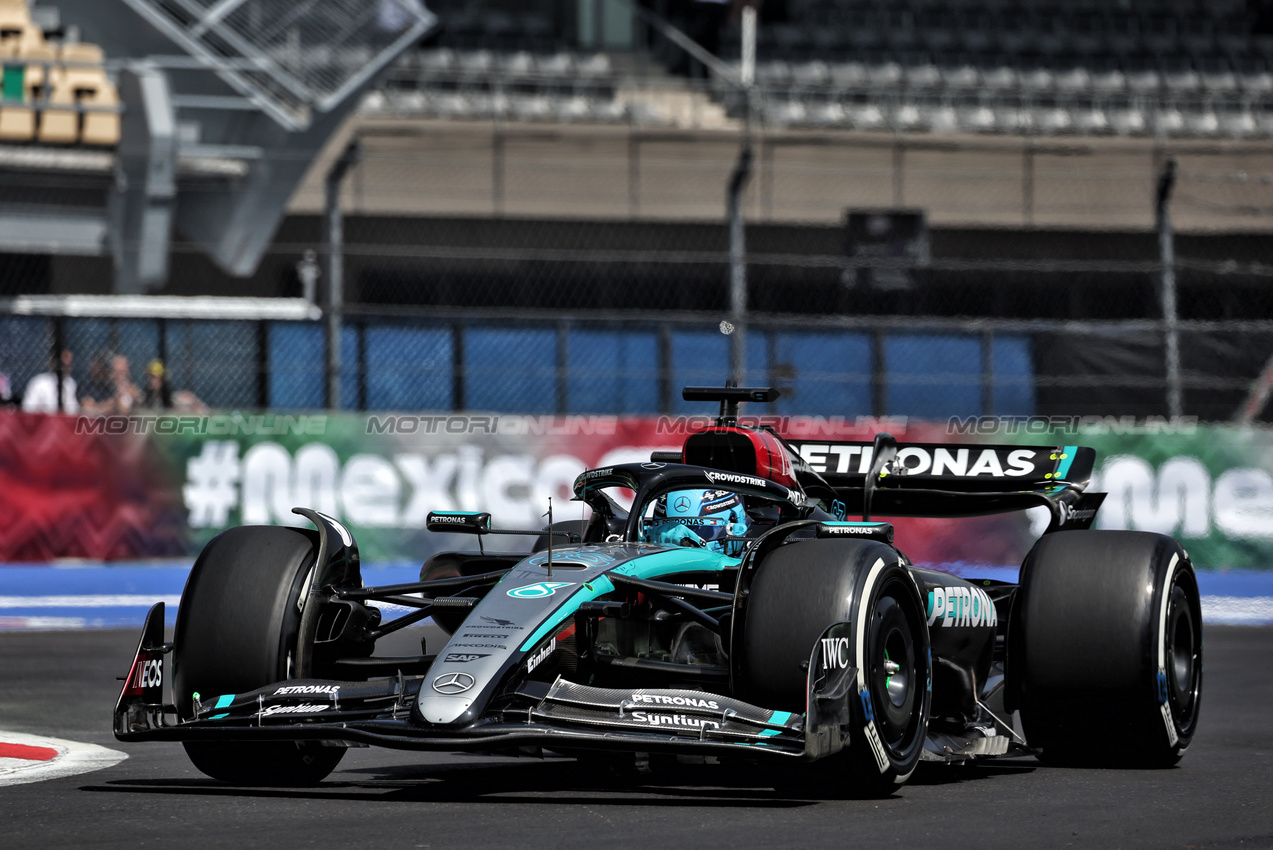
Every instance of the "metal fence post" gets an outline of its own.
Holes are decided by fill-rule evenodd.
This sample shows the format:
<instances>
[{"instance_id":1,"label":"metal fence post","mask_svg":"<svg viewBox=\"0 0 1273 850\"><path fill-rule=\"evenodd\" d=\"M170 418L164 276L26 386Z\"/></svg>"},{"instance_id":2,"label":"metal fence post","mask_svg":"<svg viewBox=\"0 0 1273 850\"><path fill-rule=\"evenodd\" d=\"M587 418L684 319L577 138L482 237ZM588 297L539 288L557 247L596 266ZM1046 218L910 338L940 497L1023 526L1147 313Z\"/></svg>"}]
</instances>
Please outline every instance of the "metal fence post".
<instances>
[{"instance_id":1,"label":"metal fence post","mask_svg":"<svg viewBox=\"0 0 1273 850\"><path fill-rule=\"evenodd\" d=\"M754 91L756 9L749 5L743 8L741 72L740 76L744 97L743 141L738 160L730 177L727 194L729 225L730 275L730 322L733 326L730 342L730 378L735 386L743 385L746 367L747 282L745 235L742 207L742 194L751 174L753 156L752 147L752 122Z\"/></svg>"},{"instance_id":2,"label":"metal fence post","mask_svg":"<svg viewBox=\"0 0 1273 850\"><path fill-rule=\"evenodd\" d=\"M981 390L982 416L991 416L996 415L994 395L994 376L995 372L994 353L994 330L988 327L981 333L981 351L982 359Z\"/></svg>"},{"instance_id":3,"label":"metal fence post","mask_svg":"<svg viewBox=\"0 0 1273 850\"><path fill-rule=\"evenodd\" d=\"M731 175L727 193L728 197L730 268L730 324L734 325L730 337L730 378L737 385L743 385L746 355L746 328L747 290L745 237L741 195L751 172L752 150L749 137L744 142L739 158Z\"/></svg>"},{"instance_id":4,"label":"metal fence post","mask_svg":"<svg viewBox=\"0 0 1273 850\"><path fill-rule=\"evenodd\" d=\"M1169 204L1177 173L1177 164L1174 158L1167 158L1158 180L1156 196L1156 218L1161 264L1161 299L1165 349L1166 395L1168 414L1172 418L1181 416L1182 408L1179 338L1174 267L1174 247Z\"/></svg>"},{"instance_id":5,"label":"metal fence post","mask_svg":"<svg viewBox=\"0 0 1273 850\"><path fill-rule=\"evenodd\" d=\"M361 159L361 148L358 140L354 139L346 147L326 175L325 191L324 241L327 260L328 294L326 316L326 405L328 409L339 409L341 405L341 315L343 311L343 217L340 200L340 191L343 180L349 169Z\"/></svg>"},{"instance_id":6,"label":"metal fence post","mask_svg":"<svg viewBox=\"0 0 1273 850\"><path fill-rule=\"evenodd\" d=\"M56 316L53 320L53 340L52 367L55 378L56 405L55 409L59 413L65 413L64 394L65 381L69 374L69 366L66 362L64 353L67 349L65 330L65 316Z\"/></svg>"}]
</instances>

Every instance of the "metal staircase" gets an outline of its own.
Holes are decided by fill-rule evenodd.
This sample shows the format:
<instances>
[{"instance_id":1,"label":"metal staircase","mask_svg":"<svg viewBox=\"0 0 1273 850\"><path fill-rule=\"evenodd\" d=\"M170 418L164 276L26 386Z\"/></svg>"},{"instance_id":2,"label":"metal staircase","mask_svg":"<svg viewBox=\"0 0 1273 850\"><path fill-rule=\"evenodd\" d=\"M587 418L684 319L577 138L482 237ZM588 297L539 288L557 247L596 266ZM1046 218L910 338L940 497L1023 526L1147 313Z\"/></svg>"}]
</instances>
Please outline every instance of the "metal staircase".
<instances>
[{"instance_id":1,"label":"metal staircase","mask_svg":"<svg viewBox=\"0 0 1273 850\"><path fill-rule=\"evenodd\" d=\"M226 83L289 131L301 131L310 126L312 111L331 112L432 27L435 17L414 0L205 0L123 0L132 10L211 70Z\"/></svg>"},{"instance_id":2,"label":"metal staircase","mask_svg":"<svg viewBox=\"0 0 1273 850\"><path fill-rule=\"evenodd\" d=\"M23 253L113 255L115 271L112 289L118 293L144 293L164 286L174 240L204 252L227 273L243 277L254 273L298 184L380 71L435 27L438 19L418 0L53 0L62 23L105 51L106 67L119 87L123 109L116 150L88 151L50 147L0 146L0 223L31 219L31 197L39 198L39 223L0 238L0 249ZM76 195L59 190L70 174L76 179Z\"/></svg>"}]
</instances>

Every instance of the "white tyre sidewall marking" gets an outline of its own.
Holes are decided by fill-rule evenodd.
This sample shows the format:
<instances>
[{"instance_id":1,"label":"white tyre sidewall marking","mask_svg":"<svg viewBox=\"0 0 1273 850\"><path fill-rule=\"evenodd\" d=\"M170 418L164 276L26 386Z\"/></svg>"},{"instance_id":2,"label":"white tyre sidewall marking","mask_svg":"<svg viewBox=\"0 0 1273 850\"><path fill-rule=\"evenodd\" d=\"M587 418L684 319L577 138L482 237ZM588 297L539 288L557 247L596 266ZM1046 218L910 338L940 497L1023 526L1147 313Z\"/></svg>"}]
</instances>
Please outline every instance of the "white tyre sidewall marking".
<instances>
[{"instance_id":1,"label":"white tyre sidewall marking","mask_svg":"<svg viewBox=\"0 0 1273 850\"><path fill-rule=\"evenodd\" d=\"M858 663L857 680L859 695L866 694L869 699L866 682L866 628L868 617L867 607L879 574L885 567L885 561L881 557L872 566L864 583L859 602L856 629L856 644ZM880 773L887 773L890 763L880 740L874 719L869 719L865 725L865 736L871 749ZM896 781L899 785L909 777L910 773L897 777Z\"/></svg>"},{"instance_id":2,"label":"white tyre sidewall marking","mask_svg":"<svg viewBox=\"0 0 1273 850\"><path fill-rule=\"evenodd\" d=\"M49 737L12 732L0 731L0 742L57 750L58 755L49 761L33 761L13 766L0 766L0 787L12 785L26 784L82 774L110 767L128 758L127 754L101 746Z\"/></svg>"},{"instance_id":3,"label":"white tyre sidewall marking","mask_svg":"<svg viewBox=\"0 0 1273 850\"><path fill-rule=\"evenodd\" d=\"M1166 675L1166 637L1167 617L1174 575L1179 559L1179 553L1173 553L1164 581L1159 616L1159 627L1157 639L1158 649L1158 665L1157 674L1165 679ZM1180 741L1172 714L1169 696L1166 701L1160 703L1160 709L1166 730L1169 746L1175 748Z\"/></svg>"}]
</instances>

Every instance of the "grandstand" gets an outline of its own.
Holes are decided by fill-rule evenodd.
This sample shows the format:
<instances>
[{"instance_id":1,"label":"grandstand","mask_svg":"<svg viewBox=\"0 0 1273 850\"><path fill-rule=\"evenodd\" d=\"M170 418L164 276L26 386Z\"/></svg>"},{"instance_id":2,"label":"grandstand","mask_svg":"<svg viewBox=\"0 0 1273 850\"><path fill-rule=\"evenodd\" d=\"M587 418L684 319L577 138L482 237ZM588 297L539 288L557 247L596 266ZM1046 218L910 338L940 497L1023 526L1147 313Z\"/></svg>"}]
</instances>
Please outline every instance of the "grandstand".
<instances>
[{"instance_id":1,"label":"grandstand","mask_svg":"<svg viewBox=\"0 0 1273 850\"><path fill-rule=\"evenodd\" d=\"M1154 187L1168 158L1181 165L1171 219L1179 235L1175 271L1188 412L1227 419L1273 349L1272 259L1265 236L1273 225L1273 34L1260 4L1158 0L1047 2L1043 0L767 0L760 12L754 85L745 97L736 22L719 31L719 62L687 62L669 36L702 31L689 3L538 0L323 2L295 8L281 0L61 0L54 42L101 44L106 81L118 84L123 114L84 98L78 142L39 142L40 88L12 105L35 114L32 136L0 145L0 166L23 169L25 209L54 201L60 222L85 221L80 241L35 236L15 216L0 232L4 250L29 252L0 275L6 295L136 291L291 299L327 285L307 258L324 254L334 184L345 212L343 274L342 406L575 412L592 387L613 387L625 413L675 409L671 385L719 379L726 342L713 328L729 306L725 189L745 135L757 152L744 195L753 380L787 382L791 405L932 415L939 386L960 412L1052 412L1098 397L1104 411L1162 412L1163 315ZM292 319L303 311L223 327L231 369L203 368L196 393L215 404L311 407L324 404L320 328ZM848 220L917 219L927 250L890 257L888 243L864 249ZM185 335L166 349L164 318L146 327L159 349L195 352L217 336L193 315L172 315ZM70 337L109 339L132 315L66 320ZM88 141L82 128L98 114L121 119L118 146ZM352 140L362 155L341 184L329 178ZM22 70L22 84L59 66L32 60ZM499 334L538 351L536 358L513 356ZM166 138L143 116L170 115ZM22 326L38 350L52 333ZM442 27L421 44L435 14ZM628 377L603 377L606 362Z\"/></svg>"},{"instance_id":2,"label":"grandstand","mask_svg":"<svg viewBox=\"0 0 1273 850\"><path fill-rule=\"evenodd\" d=\"M0 142L37 142L44 145L75 145L115 147L120 141L120 103L116 87L107 77L103 64L103 52L100 46L56 39L34 22L24 0L8 0L0 6L0 54L4 55L3 103L0 107Z\"/></svg>"},{"instance_id":3,"label":"grandstand","mask_svg":"<svg viewBox=\"0 0 1273 850\"><path fill-rule=\"evenodd\" d=\"M885 4L823 0L789 0L790 20L763 30L758 50L757 82L767 90L766 117L778 124L986 133L1150 135L1241 138L1273 131L1273 79L1267 62L1273 53L1273 32L1263 31L1269 22L1240 0L1198 3L1187 0L1141 0L1119 3L989 0L949 3L915 0Z\"/></svg>"},{"instance_id":4,"label":"grandstand","mask_svg":"<svg viewBox=\"0 0 1273 850\"><path fill-rule=\"evenodd\" d=\"M330 0L313 6L303 23L288 21L290 4L259 0L214 4L153 2L149 0L66 0L55 5L0 1L0 52L4 56L3 101L0 105L0 248L20 255L110 257L114 268L91 276L108 291L138 294L164 285L174 232L197 247L230 275L250 273L259 261L295 187L322 146L339 127L377 72L432 27L434 18L405 0L385 0L379 5L398 14L388 23L353 0ZM19 278L34 265L9 263Z\"/></svg>"},{"instance_id":5,"label":"grandstand","mask_svg":"<svg viewBox=\"0 0 1273 850\"><path fill-rule=\"evenodd\" d=\"M1264 136L1273 131L1272 17L1242 2L1195 3L1190 0L1152 0L1115 4L1042 0L906 0L882 4L873 0L790 0L763 4L757 48L756 84L761 94L762 119L770 126L950 133L1060 134L1225 138ZM659 122L659 111L615 93L621 81L604 54L585 54L568 48L607 42L587 32L588 21L564 21L555 4L517 4L517 10L445 3L434 4L448 25L437 46L401 59L378 107L444 117ZM743 102L735 85L718 77L709 94L736 117ZM738 26L730 25L722 42L727 68L738 74ZM641 84L665 84L655 60L638 62L643 79L622 81L629 91ZM626 59L642 42L639 19L617 37ZM597 5L617 18L617 2ZM579 28L573 40L562 28L571 22Z\"/></svg>"}]
</instances>

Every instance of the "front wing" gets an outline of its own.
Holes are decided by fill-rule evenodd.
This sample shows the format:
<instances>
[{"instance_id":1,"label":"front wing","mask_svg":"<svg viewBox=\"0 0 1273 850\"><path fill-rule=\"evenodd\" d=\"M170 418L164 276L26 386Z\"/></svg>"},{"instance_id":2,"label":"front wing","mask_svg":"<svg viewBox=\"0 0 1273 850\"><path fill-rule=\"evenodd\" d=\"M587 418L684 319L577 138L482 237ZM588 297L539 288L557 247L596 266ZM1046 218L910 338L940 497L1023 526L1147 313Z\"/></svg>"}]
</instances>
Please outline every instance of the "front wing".
<instances>
[{"instance_id":1,"label":"front wing","mask_svg":"<svg viewBox=\"0 0 1273 850\"><path fill-rule=\"evenodd\" d=\"M174 704L163 702L165 661L173 646L162 643L163 604L149 613L133 667L114 712L114 732L122 741L316 740L423 750L486 751L539 747L717 754L747 750L761 754L811 760L832 754L848 744L850 681L857 671L851 668L823 672L818 643L810 656L806 710L804 715L758 707L736 699L700 691L667 689L606 689L584 686L559 678L553 683L529 682L473 724L454 727L418 725L409 721L409 710L425 679L401 676L364 682L325 680L287 680L245 694L199 695L192 720L178 720Z\"/></svg>"},{"instance_id":2,"label":"front wing","mask_svg":"<svg viewBox=\"0 0 1273 850\"><path fill-rule=\"evenodd\" d=\"M597 749L713 755L745 753L811 761L831 755L849 746L856 667L824 668L820 637L809 656L804 714L767 709L732 698L696 690L595 688L558 678L554 683L528 681L474 723L458 726L424 726L409 721L411 707L426 678L402 676L363 682L328 680L285 680L245 694L199 695L192 720L179 720L175 705L163 701L171 644L163 643L163 603L150 609L134 661L114 711L114 734L121 741L319 740L337 745L376 745L401 749L489 752L539 748L556 749ZM989 756L1029 754L1030 750L1010 739L1014 732L996 725L951 733L928 732L924 760L951 762ZM822 633L824 638L845 624L835 624Z\"/></svg>"}]
</instances>

